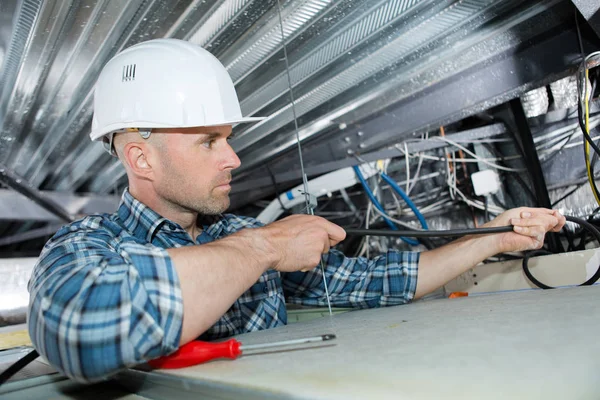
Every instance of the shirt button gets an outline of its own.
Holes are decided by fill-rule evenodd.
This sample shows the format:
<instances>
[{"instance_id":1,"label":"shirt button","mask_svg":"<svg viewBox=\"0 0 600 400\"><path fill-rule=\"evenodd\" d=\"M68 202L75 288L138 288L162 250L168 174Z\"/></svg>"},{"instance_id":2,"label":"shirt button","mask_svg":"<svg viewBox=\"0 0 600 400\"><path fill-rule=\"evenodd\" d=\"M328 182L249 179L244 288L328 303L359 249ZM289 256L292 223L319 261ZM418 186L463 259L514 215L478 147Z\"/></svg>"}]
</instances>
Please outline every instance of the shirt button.
<instances>
[{"instance_id":1,"label":"shirt button","mask_svg":"<svg viewBox=\"0 0 600 400\"><path fill-rule=\"evenodd\" d=\"M264 286L263 290L265 292L263 293L268 293L269 291L268 286Z\"/></svg>"}]
</instances>

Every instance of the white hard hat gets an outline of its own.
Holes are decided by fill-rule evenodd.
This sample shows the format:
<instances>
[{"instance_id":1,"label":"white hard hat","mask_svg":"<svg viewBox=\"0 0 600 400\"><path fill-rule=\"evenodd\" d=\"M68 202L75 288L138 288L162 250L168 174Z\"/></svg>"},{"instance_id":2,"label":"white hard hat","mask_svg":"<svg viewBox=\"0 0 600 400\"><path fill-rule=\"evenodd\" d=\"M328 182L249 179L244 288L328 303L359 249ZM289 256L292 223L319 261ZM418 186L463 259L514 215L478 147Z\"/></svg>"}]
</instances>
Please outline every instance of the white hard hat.
<instances>
[{"instance_id":1,"label":"white hard hat","mask_svg":"<svg viewBox=\"0 0 600 400\"><path fill-rule=\"evenodd\" d=\"M92 140L100 140L118 131L129 129L175 128L228 125L263 120L259 117L242 118L240 106L232 80L224 67L217 58L199 46L186 41L175 39L156 39L137 44L119 53L105 65L95 86L94 103L94 112L90 136Z\"/></svg>"}]
</instances>

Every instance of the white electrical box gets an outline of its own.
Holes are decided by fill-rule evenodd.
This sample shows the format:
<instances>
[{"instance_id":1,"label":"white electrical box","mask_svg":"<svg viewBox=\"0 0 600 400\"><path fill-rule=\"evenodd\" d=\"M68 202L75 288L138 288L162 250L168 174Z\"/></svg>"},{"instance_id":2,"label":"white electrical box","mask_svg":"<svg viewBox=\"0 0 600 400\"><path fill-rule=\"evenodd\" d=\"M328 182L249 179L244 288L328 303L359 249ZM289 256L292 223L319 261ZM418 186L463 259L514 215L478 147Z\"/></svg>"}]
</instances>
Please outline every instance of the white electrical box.
<instances>
[{"instance_id":1,"label":"white electrical box","mask_svg":"<svg viewBox=\"0 0 600 400\"><path fill-rule=\"evenodd\" d=\"M491 170L484 170L472 174L471 178L473 185L475 194L478 196L484 196L490 194L496 193L500 187L500 183L498 175L495 171Z\"/></svg>"}]
</instances>

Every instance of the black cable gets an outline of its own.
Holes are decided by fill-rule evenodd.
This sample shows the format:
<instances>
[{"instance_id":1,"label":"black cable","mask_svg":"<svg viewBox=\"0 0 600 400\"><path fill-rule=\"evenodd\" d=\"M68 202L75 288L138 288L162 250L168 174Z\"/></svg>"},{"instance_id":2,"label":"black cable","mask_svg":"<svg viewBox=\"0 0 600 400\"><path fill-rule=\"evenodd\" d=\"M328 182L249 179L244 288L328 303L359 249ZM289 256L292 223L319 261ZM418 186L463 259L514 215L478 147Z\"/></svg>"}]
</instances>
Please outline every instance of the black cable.
<instances>
[{"instance_id":1,"label":"black cable","mask_svg":"<svg viewBox=\"0 0 600 400\"><path fill-rule=\"evenodd\" d=\"M579 125L585 138L584 145L584 151L585 149L585 141L587 141L597 154L600 154L600 148L597 146L588 133L584 123L581 108L581 104L578 107L578 117ZM600 198L600 192L597 187L594 179L590 180L592 190L593 190L598 198ZM584 153L585 158L587 161L587 154ZM592 171L592 177L593 175L593 169ZM591 164L590 167L591 169Z\"/></svg>"},{"instance_id":2,"label":"black cable","mask_svg":"<svg viewBox=\"0 0 600 400\"><path fill-rule=\"evenodd\" d=\"M538 287L544 289L554 289L554 288L543 283L536 279L531 273L528 266L529 258L539 255L546 255L553 254L545 250L538 250L527 253L523 259L523 270L528 279ZM576 223L593 235L598 243L600 244L600 231L590 223L582 219L569 216L565 216L568 221ZM600 277L600 265L595 274L588 280L577 286L586 286L594 284Z\"/></svg>"},{"instance_id":3,"label":"black cable","mask_svg":"<svg viewBox=\"0 0 600 400\"><path fill-rule=\"evenodd\" d=\"M487 222L489 221L489 210L488 197L486 194L484 197L484 221Z\"/></svg>"},{"instance_id":4,"label":"black cable","mask_svg":"<svg viewBox=\"0 0 600 400\"><path fill-rule=\"evenodd\" d=\"M494 201L494 203L498 204L501 207L506 210L511 209L506 204L502 202L496 194L492 194L492 197Z\"/></svg>"},{"instance_id":5,"label":"black cable","mask_svg":"<svg viewBox=\"0 0 600 400\"><path fill-rule=\"evenodd\" d=\"M578 12L577 7L574 7L575 16L576 28L578 36L578 41L581 54L583 55L585 54L581 32L579 23Z\"/></svg>"},{"instance_id":6,"label":"black cable","mask_svg":"<svg viewBox=\"0 0 600 400\"><path fill-rule=\"evenodd\" d=\"M592 156L591 162L590 164L590 168L592 172L593 175L596 176L594 175L595 167L596 163L599 157L598 153L594 152Z\"/></svg>"},{"instance_id":7,"label":"black cable","mask_svg":"<svg viewBox=\"0 0 600 400\"><path fill-rule=\"evenodd\" d=\"M0 385L4 384L7 381L18 372L30 363L36 359L40 354L34 349L23 357L14 363L8 368L0 374Z\"/></svg>"},{"instance_id":8,"label":"black cable","mask_svg":"<svg viewBox=\"0 0 600 400\"><path fill-rule=\"evenodd\" d=\"M390 230L368 229L345 229L347 235L364 236L384 236L397 237L401 236L421 238L442 237L456 237L470 235L488 234L509 232L513 231L513 225L505 226L488 228L466 229L440 230L402 230L394 231Z\"/></svg>"},{"instance_id":9,"label":"black cable","mask_svg":"<svg viewBox=\"0 0 600 400\"><path fill-rule=\"evenodd\" d=\"M583 112L581 102L579 102L578 109L578 120L580 128L585 138L590 144L590 145L594 150L596 153L600 154L600 148L592 139L588 133L585 124L583 117Z\"/></svg>"}]
</instances>

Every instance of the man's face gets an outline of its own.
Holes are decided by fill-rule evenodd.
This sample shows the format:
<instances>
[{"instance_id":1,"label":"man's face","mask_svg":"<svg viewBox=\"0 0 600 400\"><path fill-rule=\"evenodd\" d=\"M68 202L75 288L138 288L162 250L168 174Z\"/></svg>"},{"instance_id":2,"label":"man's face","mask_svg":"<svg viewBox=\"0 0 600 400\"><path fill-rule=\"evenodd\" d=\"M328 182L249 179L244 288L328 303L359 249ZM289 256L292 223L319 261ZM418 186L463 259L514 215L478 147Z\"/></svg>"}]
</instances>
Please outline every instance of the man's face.
<instances>
[{"instance_id":1,"label":"man's face","mask_svg":"<svg viewBox=\"0 0 600 400\"><path fill-rule=\"evenodd\" d=\"M155 188L158 195L163 199L177 207L207 215L212 215L224 212L230 205L229 194L231 188L229 184L232 178L231 171L240 166L240 161L228 142L232 129L231 125L230 126L209 127L153 130L152 135L158 135L154 138L159 151L159 164L156 169L156 177Z\"/></svg>"}]
</instances>

